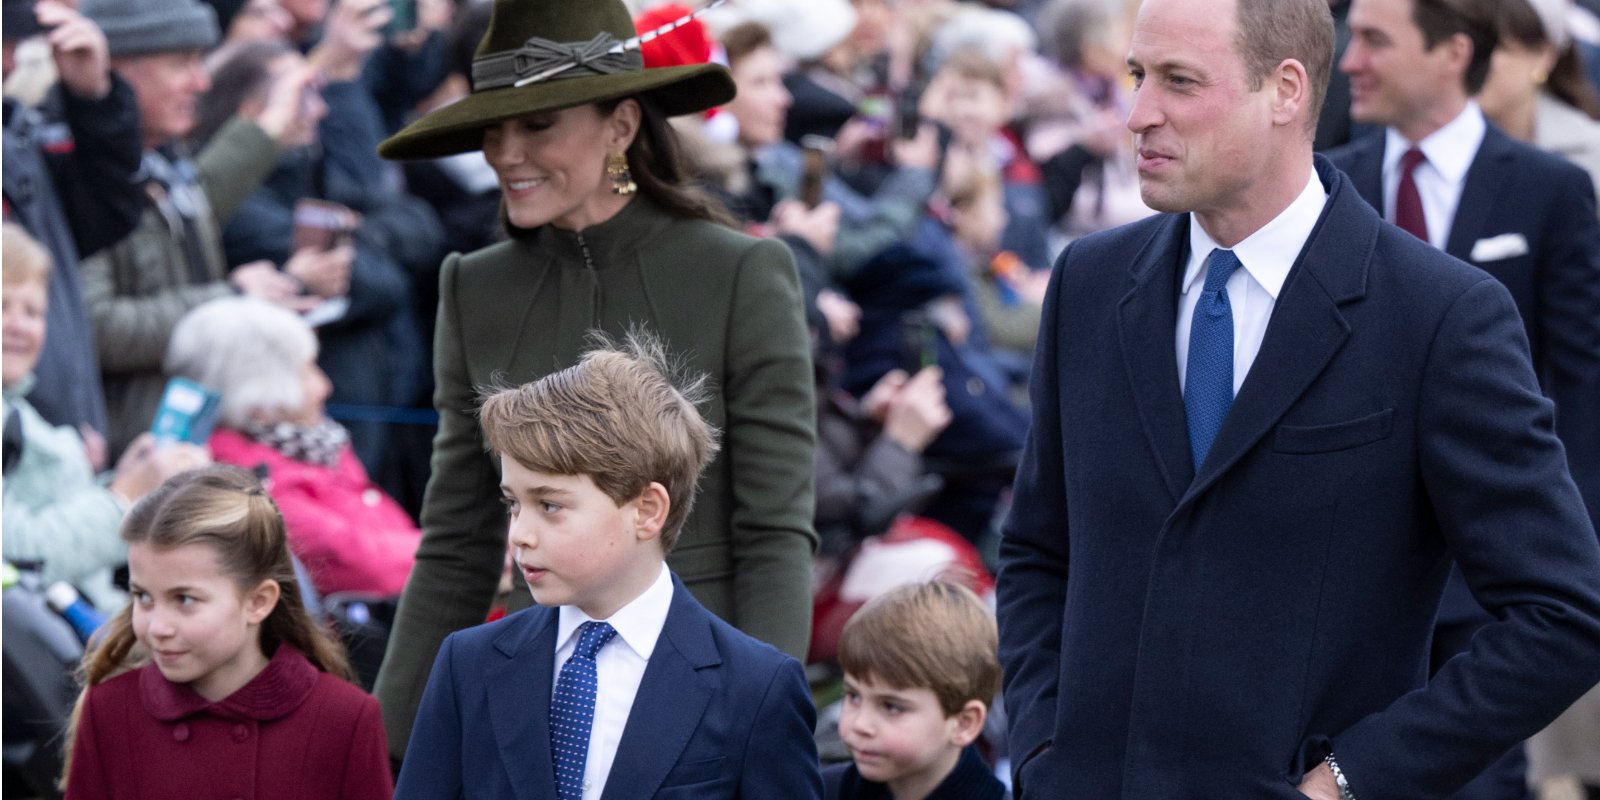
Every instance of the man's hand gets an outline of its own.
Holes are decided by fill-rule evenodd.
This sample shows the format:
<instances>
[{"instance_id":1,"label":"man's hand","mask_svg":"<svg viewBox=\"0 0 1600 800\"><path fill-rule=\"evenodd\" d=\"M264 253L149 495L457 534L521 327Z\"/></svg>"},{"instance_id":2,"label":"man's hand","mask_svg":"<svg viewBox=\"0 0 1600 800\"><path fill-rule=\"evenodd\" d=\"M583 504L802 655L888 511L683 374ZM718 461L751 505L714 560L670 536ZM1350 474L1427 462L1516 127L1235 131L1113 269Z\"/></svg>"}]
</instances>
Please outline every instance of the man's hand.
<instances>
[{"instance_id":1,"label":"man's hand","mask_svg":"<svg viewBox=\"0 0 1600 800\"><path fill-rule=\"evenodd\" d=\"M945 400L942 370L937 366L927 366L914 375L888 400L884 423L884 434L912 453L921 453L952 421L952 413Z\"/></svg>"},{"instance_id":2,"label":"man's hand","mask_svg":"<svg viewBox=\"0 0 1600 800\"><path fill-rule=\"evenodd\" d=\"M229 280L241 293L281 306L297 313L303 313L322 301L320 297L299 295L302 284L297 279L279 271L270 261L261 260L236 267L230 274Z\"/></svg>"},{"instance_id":3,"label":"man's hand","mask_svg":"<svg viewBox=\"0 0 1600 800\"><path fill-rule=\"evenodd\" d=\"M322 298L329 299L346 295L349 290L351 268L355 251L353 246L346 244L326 250L307 248L295 252L284 265L284 271L301 282L314 294Z\"/></svg>"},{"instance_id":4,"label":"man's hand","mask_svg":"<svg viewBox=\"0 0 1600 800\"><path fill-rule=\"evenodd\" d=\"M1299 791L1313 800L1340 800L1340 792L1334 776L1327 763L1323 762L1306 774L1298 787Z\"/></svg>"},{"instance_id":5,"label":"man's hand","mask_svg":"<svg viewBox=\"0 0 1600 800\"><path fill-rule=\"evenodd\" d=\"M833 252L840 222L840 210L836 203L824 202L811 209L798 200L785 200L775 205L771 218L771 226L777 233L795 235L805 240L825 258L830 257Z\"/></svg>"},{"instance_id":6,"label":"man's hand","mask_svg":"<svg viewBox=\"0 0 1600 800\"><path fill-rule=\"evenodd\" d=\"M266 134L282 146L309 141L312 132L327 109L315 95L311 95L308 103L308 92L314 92L317 70L306 63L286 72L274 79L268 91L266 102L252 119Z\"/></svg>"},{"instance_id":7,"label":"man's hand","mask_svg":"<svg viewBox=\"0 0 1600 800\"><path fill-rule=\"evenodd\" d=\"M326 19L322 39L307 57L331 82L351 81L358 77L368 56L383 42L383 28L393 18L393 10L385 0L337 0Z\"/></svg>"},{"instance_id":8,"label":"man's hand","mask_svg":"<svg viewBox=\"0 0 1600 800\"><path fill-rule=\"evenodd\" d=\"M98 100L106 96L111 88L108 44L103 32L90 20L72 7L58 0L40 0L35 8L36 19L48 32L47 37L62 85L76 97L83 100Z\"/></svg>"},{"instance_id":9,"label":"man's hand","mask_svg":"<svg viewBox=\"0 0 1600 800\"><path fill-rule=\"evenodd\" d=\"M436 31L448 33L452 25L456 5L450 0L416 0L417 23L415 29L395 34L391 39L392 45L409 53L415 53L428 39L431 34Z\"/></svg>"}]
</instances>

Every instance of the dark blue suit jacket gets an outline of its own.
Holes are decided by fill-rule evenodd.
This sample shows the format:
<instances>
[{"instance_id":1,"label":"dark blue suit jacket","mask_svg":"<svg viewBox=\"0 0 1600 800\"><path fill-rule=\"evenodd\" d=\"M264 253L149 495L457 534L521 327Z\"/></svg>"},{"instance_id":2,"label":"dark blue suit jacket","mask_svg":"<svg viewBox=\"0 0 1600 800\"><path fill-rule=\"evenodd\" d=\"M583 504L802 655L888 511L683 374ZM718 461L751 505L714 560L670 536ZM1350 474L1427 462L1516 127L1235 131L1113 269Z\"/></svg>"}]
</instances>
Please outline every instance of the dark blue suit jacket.
<instances>
[{"instance_id":1,"label":"dark blue suit jacket","mask_svg":"<svg viewBox=\"0 0 1600 800\"><path fill-rule=\"evenodd\" d=\"M660 638L648 664L602 796L608 800L730 798L821 798L821 785L813 733L815 714L803 671L796 660L734 629L705 610L674 575L672 603ZM453 633L445 640L429 678L397 784L396 799L491 798L498 800L533 800L556 797L548 731L558 609L534 606L497 622Z\"/></svg>"},{"instance_id":2,"label":"dark blue suit jacket","mask_svg":"<svg viewBox=\"0 0 1600 800\"><path fill-rule=\"evenodd\" d=\"M1592 520L1600 520L1600 227L1593 182L1583 168L1509 137L1491 124L1466 177L1446 248L1447 253L1486 271L1507 286L1521 314L1529 341L1535 370L1557 409L1556 429L1568 451L1571 470L1584 497ZM1331 161L1350 176L1362 197L1380 212L1386 207L1381 174L1386 139L1382 129L1328 155ZM1476 243L1507 234L1522 235L1528 246L1523 254L1485 260L1472 257Z\"/></svg>"},{"instance_id":3,"label":"dark blue suit jacket","mask_svg":"<svg viewBox=\"0 0 1600 800\"><path fill-rule=\"evenodd\" d=\"M1294 786L1332 747L1361 800L1422 800L1446 796L1511 745L1536 731L1600 678L1600 550L1553 428L1553 405L1539 392L1515 304L1501 283L1381 221L1343 174L1319 157L1317 171L1331 198L1281 291L1261 348L1204 465L1191 467L1174 345L1178 282L1187 248L1188 216L1166 214L1078 241L1060 256L1046 302L1032 383L1034 418L1002 544L998 592L1001 650L1018 796L1071 799L1301 798ZM1428 646L1449 555L1454 555L1477 594L1499 619L1429 681Z\"/></svg>"}]
</instances>

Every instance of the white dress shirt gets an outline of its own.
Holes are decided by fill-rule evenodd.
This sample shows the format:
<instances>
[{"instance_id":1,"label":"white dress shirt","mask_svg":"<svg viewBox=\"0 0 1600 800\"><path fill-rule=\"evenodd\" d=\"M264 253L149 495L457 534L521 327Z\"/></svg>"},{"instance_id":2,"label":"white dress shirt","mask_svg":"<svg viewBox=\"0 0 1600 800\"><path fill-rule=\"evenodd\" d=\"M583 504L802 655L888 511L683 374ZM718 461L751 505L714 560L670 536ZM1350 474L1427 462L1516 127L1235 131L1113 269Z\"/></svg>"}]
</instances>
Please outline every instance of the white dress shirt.
<instances>
[{"instance_id":1,"label":"white dress shirt","mask_svg":"<svg viewBox=\"0 0 1600 800\"><path fill-rule=\"evenodd\" d=\"M1414 178L1422 203L1430 244L1441 250L1446 249L1466 175L1481 145L1488 126L1476 101L1469 101L1461 113L1453 120L1418 143L1411 143L1393 127L1387 128L1383 165L1383 189L1386 200L1384 214L1386 220L1394 223L1396 198L1401 178L1399 164L1404 154L1415 145L1422 151L1425 161L1416 168Z\"/></svg>"},{"instance_id":2,"label":"white dress shirt","mask_svg":"<svg viewBox=\"0 0 1600 800\"><path fill-rule=\"evenodd\" d=\"M602 794L649 659L663 630L674 590L670 572L664 563L659 576L645 591L606 620L618 634L600 650L596 657L597 679L596 701L583 784L583 800L597 800ZM576 649L579 626L593 619L575 606L561 606L559 610L554 679L551 687L552 695L562 667Z\"/></svg>"},{"instance_id":3,"label":"white dress shirt","mask_svg":"<svg viewBox=\"0 0 1600 800\"><path fill-rule=\"evenodd\" d=\"M1231 249L1243 267L1234 271L1225 285L1231 309L1234 328L1233 390L1236 395L1259 351L1277 298L1288 275L1321 215L1328 195L1313 168L1306 187L1288 207L1271 221ZM1182 282L1178 317L1175 334L1180 391L1186 386L1188 350L1193 314L1202 294L1211 252L1219 247L1191 213L1188 261Z\"/></svg>"}]
</instances>

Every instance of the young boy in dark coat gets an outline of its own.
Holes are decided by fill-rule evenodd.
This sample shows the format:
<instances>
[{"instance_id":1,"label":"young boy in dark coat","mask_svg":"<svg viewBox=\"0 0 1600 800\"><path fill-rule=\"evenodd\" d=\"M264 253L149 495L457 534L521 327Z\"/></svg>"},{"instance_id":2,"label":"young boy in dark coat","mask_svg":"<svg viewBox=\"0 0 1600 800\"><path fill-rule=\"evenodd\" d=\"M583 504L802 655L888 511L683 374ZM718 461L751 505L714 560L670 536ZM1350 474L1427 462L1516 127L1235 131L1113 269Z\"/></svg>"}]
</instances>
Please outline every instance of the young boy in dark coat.
<instances>
[{"instance_id":1,"label":"young boy in dark coat","mask_svg":"<svg viewBox=\"0 0 1600 800\"><path fill-rule=\"evenodd\" d=\"M827 800L1002 800L1010 795L972 746L983 730L989 703L999 690L1000 668L997 658L997 633L992 611L970 590L954 583L936 582L900 586L867 603L844 628L839 641L839 661L845 673L839 732L854 760L831 767L823 774Z\"/></svg>"},{"instance_id":2,"label":"young boy in dark coat","mask_svg":"<svg viewBox=\"0 0 1600 800\"><path fill-rule=\"evenodd\" d=\"M573 366L526 385L498 392L484 401L480 417L486 443L499 456L513 560L538 605L498 621L448 636L430 674L400 774L397 798L620 798L819 797L820 785L813 734L815 715L800 663L712 616L664 565L692 501L697 477L716 449L714 432L694 407L704 382L675 389L659 342L635 332L621 349L595 348Z\"/></svg>"}]
</instances>

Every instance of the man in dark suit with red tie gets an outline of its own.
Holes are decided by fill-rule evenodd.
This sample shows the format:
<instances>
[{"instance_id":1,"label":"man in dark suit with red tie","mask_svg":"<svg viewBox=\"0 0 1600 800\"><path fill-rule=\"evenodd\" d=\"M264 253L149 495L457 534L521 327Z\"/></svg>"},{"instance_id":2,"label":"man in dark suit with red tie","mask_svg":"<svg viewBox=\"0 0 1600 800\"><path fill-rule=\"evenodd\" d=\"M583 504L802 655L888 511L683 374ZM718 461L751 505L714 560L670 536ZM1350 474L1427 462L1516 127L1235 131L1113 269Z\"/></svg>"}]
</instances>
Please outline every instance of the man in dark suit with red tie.
<instances>
[{"instance_id":1,"label":"man in dark suit with red tie","mask_svg":"<svg viewBox=\"0 0 1600 800\"><path fill-rule=\"evenodd\" d=\"M1395 224L1444 251L1490 273L1509 289L1521 314L1542 388L1556 405L1556 428L1591 516L1600 515L1600 225L1592 183L1581 168L1507 136L1487 121L1472 98L1485 82L1497 36L1495 0L1356 0L1349 16L1353 39L1340 66L1351 78L1353 119L1384 128L1329 155L1348 174L1364 198ZM1458 572L1445 590L1433 660L1435 668L1466 648L1479 628L1491 620ZM1457 798L1504 800L1527 796L1520 746Z\"/></svg>"},{"instance_id":2,"label":"man in dark suit with red tie","mask_svg":"<svg viewBox=\"0 0 1600 800\"><path fill-rule=\"evenodd\" d=\"M1513 296L1500 282L1383 221L1344 174L1311 152L1314 126L1332 60L1333 26L1325 0L1144 0L1128 58L1137 89L1127 125L1136 134L1142 197L1163 215L1075 241L1058 260L1046 300L1031 386L1033 418L1002 543L996 602L1017 796L1058 800L1435 800L1452 794L1514 743L1538 730L1600 678L1600 549L1536 376ZM1497 621L1480 631L1471 651L1430 674L1428 661L1434 618L1452 557Z\"/></svg>"}]
</instances>

